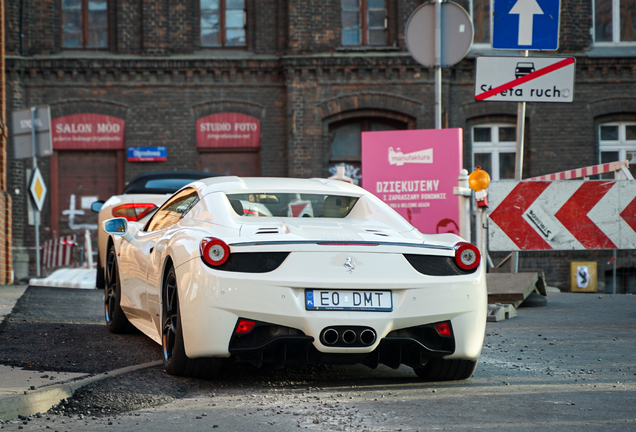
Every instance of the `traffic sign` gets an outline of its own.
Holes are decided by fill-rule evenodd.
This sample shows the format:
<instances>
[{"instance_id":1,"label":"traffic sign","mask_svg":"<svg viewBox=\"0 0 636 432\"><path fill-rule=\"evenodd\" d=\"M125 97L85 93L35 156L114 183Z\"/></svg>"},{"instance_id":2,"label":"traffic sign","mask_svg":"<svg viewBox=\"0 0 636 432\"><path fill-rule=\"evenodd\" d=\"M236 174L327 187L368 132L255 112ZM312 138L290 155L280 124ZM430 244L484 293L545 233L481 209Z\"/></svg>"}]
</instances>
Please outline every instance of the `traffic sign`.
<instances>
[{"instance_id":1,"label":"traffic sign","mask_svg":"<svg viewBox=\"0 0 636 432\"><path fill-rule=\"evenodd\" d=\"M405 37L407 48L413 58L419 63L428 67L440 66L445 67L451 66L462 60L471 48L473 40L473 26L469 15L462 7L452 2L445 2L441 4L441 64L437 65L435 61L435 5L431 2L421 6L414 11L406 24Z\"/></svg>"},{"instance_id":2,"label":"traffic sign","mask_svg":"<svg viewBox=\"0 0 636 432\"><path fill-rule=\"evenodd\" d=\"M17 159L33 157L32 122L32 113L30 108L13 111L12 118L13 123L14 151L14 158ZM50 112L48 106L35 107L35 113L37 152L37 156L42 157L51 155L53 151L52 146L50 130Z\"/></svg>"},{"instance_id":3,"label":"traffic sign","mask_svg":"<svg viewBox=\"0 0 636 432\"><path fill-rule=\"evenodd\" d=\"M571 180L569 181L552 181L493 182L489 189L489 197L492 210L489 226L489 250L496 251L630 249L636 248L636 181L593 181Z\"/></svg>"},{"instance_id":4,"label":"traffic sign","mask_svg":"<svg viewBox=\"0 0 636 432\"><path fill-rule=\"evenodd\" d=\"M38 211L41 213L44 202L46 196L47 190L44 180L39 169L36 167L32 175L30 184L29 189L34 202L36 206Z\"/></svg>"},{"instance_id":5,"label":"traffic sign","mask_svg":"<svg viewBox=\"0 0 636 432\"><path fill-rule=\"evenodd\" d=\"M575 58L550 57L478 57L476 65L475 99L479 101L543 102L573 102L573 97Z\"/></svg>"},{"instance_id":6,"label":"traffic sign","mask_svg":"<svg viewBox=\"0 0 636 432\"><path fill-rule=\"evenodd\" d=\"M493 14L491 23L492 45L493 49L534 50L558 50L559 28L560 0L492 0L492 6Z\"/></svg>"}]
</instances>

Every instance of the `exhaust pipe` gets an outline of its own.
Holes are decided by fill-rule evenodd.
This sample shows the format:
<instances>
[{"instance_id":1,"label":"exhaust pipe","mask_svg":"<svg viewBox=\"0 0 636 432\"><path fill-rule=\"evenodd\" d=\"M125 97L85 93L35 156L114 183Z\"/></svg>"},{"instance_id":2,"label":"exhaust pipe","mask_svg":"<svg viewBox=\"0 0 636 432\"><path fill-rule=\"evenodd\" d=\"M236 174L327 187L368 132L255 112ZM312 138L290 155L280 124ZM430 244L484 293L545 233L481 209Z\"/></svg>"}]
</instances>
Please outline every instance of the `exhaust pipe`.
<instances>
[{"instance_id":1,"label":"exhaust pipe","mask_svg":"<svg viewBox=\"0 0 636 432\"><path fill-rule=\"evenodd\" d=\"M337 342L339 338L339 334L336 330L332 328L328 328L323 331L322 336L322 340L325 345L333 345Z\"/></svg>"},{"instance_id":2,"label":"exhaust pipe","mask_svg":"<svg viewBox=\"0 0 636 432\"><path fill-rule=\"evenodd\" d=\"M367 346L371 345L375 342L376 338L376 332L370 329L366 329L361 332L360 336L360 340L363 344Z\"/></svg>"},{"instance_id":3,"label":"exhaust pipe","mask_svg":"<svg viewBox=\"0 0 636 432\"><path fill-rule=\"evenodd\" d=\"M357 337L356 333L352 330L348 329L343 332L342 336L342 340L347 344L352 344L356 341Z\"/></svg>"}]
</instances>

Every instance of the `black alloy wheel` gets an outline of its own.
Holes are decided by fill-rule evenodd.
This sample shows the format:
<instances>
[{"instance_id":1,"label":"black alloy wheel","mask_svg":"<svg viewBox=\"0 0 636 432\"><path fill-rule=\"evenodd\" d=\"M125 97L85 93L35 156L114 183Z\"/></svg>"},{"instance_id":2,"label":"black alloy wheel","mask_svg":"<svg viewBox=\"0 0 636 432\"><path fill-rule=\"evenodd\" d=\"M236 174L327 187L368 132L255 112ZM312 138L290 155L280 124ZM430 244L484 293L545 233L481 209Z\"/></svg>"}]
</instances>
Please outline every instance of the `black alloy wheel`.
<instances>
[{"instance_id":1,"label":"black alloy wheel","mask_svg":"<svg viewBox=\"0 0 636 432\"><path fill-rule=\"evenodd\" d=\"M201 378L213 378L218 375L222 362L221 358L201 358L191 359L186 355L184 345L176 274L174 268L170 267L166 273L162 298L162 342L164 366L165 371L170 375L198 377Z\"/></svg>"},{"instance_id":2,"label":"black alloy wheel","mask_svg":"<svg viewBox=\"0 0 636 432\"><path fill-rule=\"evenodd\" d=\"M130 331L132 327L122 310L120 304L121 297L119 272L117 258L114 246L112 244L108 250L106 264L106 268L104 292L104 302L105 318L106 324L110 332L115 333L126 333Z\"/></svg>"},{"instance_id":3,"label":"black alloy wheel","mask_svg":"<svg viewBox=\"0 0 636 432\"><path fill-rule=\"evenodd\" d=\"M178 297L175 271L171 268L167 274L164 286L162 310L163 310L162 339L163 356L166 369L172 364L175 353L175 345L179 328L179 312Z\"/></svg>"}]
</instances>

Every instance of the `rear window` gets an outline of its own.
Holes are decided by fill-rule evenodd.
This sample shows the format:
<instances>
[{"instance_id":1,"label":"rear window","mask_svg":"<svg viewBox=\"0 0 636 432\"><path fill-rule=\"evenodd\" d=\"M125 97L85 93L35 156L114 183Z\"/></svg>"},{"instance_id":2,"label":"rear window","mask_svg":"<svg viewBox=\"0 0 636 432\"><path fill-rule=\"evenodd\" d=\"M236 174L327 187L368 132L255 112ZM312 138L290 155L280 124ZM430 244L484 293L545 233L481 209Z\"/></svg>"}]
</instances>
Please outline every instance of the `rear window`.
<instances>
[{"instance_id":1,"label":"rear window","mask_svg":"<svg viewBox=\"0 0 636 432\"><path fill-rule=\"evenodd\" d=\"M246 217L310 217L333 218L343 218L347 216L357 201L357 197L335 195L315 194L277 193L241 193L239 194L226 194L236 214Z\"/></svg>"}]
</instances>

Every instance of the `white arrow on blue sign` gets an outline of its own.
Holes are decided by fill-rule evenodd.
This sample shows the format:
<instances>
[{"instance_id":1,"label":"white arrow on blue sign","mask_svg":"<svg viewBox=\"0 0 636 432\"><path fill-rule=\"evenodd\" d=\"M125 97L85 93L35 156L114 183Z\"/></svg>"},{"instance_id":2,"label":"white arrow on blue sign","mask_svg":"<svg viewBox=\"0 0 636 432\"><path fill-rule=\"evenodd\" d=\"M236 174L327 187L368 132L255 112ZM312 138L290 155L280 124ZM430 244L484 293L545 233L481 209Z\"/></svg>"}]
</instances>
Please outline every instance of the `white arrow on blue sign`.
<instances>
[{"instance_id":1,"label":"white arrow on blue sign","mask_svg":"<svg viewBox=\"0 0 636 432\"><path fill-rule=\"evenodd\" d=\"M560 0L492 0L493 15L492 20L492 49L534 50L538 51L558 49L559 27Z\"/></svg>"}]
</instances>

